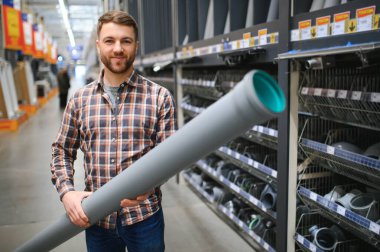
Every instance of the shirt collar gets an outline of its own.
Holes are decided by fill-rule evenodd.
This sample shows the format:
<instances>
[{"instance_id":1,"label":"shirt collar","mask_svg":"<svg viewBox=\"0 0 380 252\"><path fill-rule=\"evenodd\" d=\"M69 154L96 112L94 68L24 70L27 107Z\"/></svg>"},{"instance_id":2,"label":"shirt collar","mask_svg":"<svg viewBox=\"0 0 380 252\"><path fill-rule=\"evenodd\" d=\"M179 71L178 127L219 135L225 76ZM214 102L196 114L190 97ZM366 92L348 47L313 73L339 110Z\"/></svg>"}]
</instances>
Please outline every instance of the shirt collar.
<instances>
[{"instance_id":1,"label":"shirt collar","mask_svg":"<svg viewBox=\"0 0 380 252\"><path fill-rule=\"evenodd\" d=\"M137 85L137 74L135 70L134 69L131 75L128 79L123 82L124 83L133 87L136 87ZM99 74L99 76L97 82L98 87L99 87L103 88L104 84L104 70L103 68Z\"/></svg>"}]
</instances>

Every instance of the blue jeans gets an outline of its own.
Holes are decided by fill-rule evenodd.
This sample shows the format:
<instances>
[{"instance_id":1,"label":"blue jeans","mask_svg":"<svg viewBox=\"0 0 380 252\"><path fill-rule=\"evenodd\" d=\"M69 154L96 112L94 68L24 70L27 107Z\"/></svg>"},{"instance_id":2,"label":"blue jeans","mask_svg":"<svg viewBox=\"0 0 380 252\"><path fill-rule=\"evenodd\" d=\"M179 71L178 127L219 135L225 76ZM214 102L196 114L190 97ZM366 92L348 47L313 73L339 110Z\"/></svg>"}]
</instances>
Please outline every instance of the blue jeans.
<instances>
[{"instance_id":1,"label":"blue jeans","mask_svg":"<svg viewBox=\"0 0 380 252\"><path fill-rule=\"evenodd\" d=\"M132 225L122 226L120 217L117 218L117 226L115 230L104 229L96 225L86 229L86 237L87 251L92 252L110 252L108 251L117 252L124 252L127 246L128 252L162 252L165 250L164 237L164 221L162 209L160 207L160 210L145 220Z\"/></svg>"}]
</instances>

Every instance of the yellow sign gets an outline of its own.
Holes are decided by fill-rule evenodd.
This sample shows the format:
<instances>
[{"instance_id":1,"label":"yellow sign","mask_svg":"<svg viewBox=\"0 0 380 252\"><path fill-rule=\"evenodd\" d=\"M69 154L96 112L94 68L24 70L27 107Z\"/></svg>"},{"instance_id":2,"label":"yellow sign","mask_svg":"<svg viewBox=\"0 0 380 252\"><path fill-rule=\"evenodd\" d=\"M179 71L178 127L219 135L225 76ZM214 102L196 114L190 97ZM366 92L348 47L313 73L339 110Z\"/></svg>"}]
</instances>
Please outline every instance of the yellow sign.
<instances>
[{"instance_id":1,"label":"yellow sign","mask_svg":"<svg viewBox=\"0 0 380 252\"><path fill-rule=\"evenodd\" d=\"M367 16L374 15L375 13L375 6L371 6L369 7L358 9L356 11L356 17L358 18L362 18Z\"/></svg>"},{"instance_id":2,"label":"yellow sign","mask_svg":"<svg viewBox=\"0 0 380 252\"><path fill-rule=\"evenodd\" d=\"M374 27L372 28L377 29L379 28L379 16L380 16L378 13L376 16L375 14L375 18Z\"/></svg>"},{"instance_id":3,"label":"yellow sign","mask_svg":"<svg viewBox=\"0 0 380 252\"><path fill-rule=\"evenodd\" d=\"M15 9L9 8L8 11L7 15L8 15L7 23L8 31L9 36L18 38L20 35L20 27L19 12Z\"/></svg>"},{"instance_id":4,"label":"yellow sign","mask_svg":"<svg viewBox=\"0 0 380 252\"><path fill-rule=\"evenodd\" d=\"M349 20L347 28L347 32L349 33L353 33L357 31L357 21L356 19L352 19L350 20Z\"/></svg>"},{"instance_id":5,"label":"yellow sign","mask_svg":"<svg viewBox=\"0 0 380 252\"><path fill-rule=\"evenodd\" d=\"M251 37L251 33L249 32L243 34L243 39L249 39Z\"/></svg>"},{"instance_id":6,"label":"yellow sign","mask_svg":"<svg viewBox=\"0 0 380 252\"><path fill-rule=\"evenodd\" d=\"M276 35L277 34L273 33L271 34L270 35L270 44L275 44L276 42Z\"/></svg>"},{"instance_id":7,"label":"yellow sign","mask_svg":"<svg viewBox=\"0 0 380 252\"><path fill-rule=\"evenodd\" d=\"M310 29L311 33L311 38L316 38L317 36L317 30L315 26L311 27L311 31Z\"/></svg>"},{"instance_id":8,"label":"yellow sign","mask_svg":"<svg viewBox=\"0 0 380 252\"><path fill-rule=\"evenodd\" d=\"M249 46L251 47L255 46L254 36L253 38L252 36L249 40Z\"/></svg>"},{"instance_id":9,"label":"yellow sign","mask_svg":"<svg viewBox=\"0 0 380 252\"><path fill-rule=\"evenodd\" d=\"M310 28L311 26L311 20L304 20L306 21L301 21L297 24L299 24L299 29L301 29Z\"/></svg>"}]
</instances>

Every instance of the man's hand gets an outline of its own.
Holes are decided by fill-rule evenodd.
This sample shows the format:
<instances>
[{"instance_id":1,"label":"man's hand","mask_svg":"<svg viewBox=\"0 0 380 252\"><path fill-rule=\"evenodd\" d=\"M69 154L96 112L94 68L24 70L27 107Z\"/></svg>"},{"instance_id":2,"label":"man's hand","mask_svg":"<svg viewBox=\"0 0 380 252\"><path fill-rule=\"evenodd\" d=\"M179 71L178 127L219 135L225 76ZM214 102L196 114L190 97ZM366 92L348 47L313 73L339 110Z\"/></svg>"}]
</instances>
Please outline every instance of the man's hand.
<instances>
[{"instance_id":1,"label":"man's hand","mask_svg":"<svg viewBox=\"0 0 380 252\"><path fill-rule=\"evenodd\" d=\"M64 205L67 214L71 222L76 225L82 228L86 228L90 226L89 220L85 214L81 205L82 200L92 194L92 192L80 191L69 191L63 196L62 201Z\"/></svg>"},{"instance_id":2,"label":"man's hand","mask_svg":"<svg viewBox=\"0 0 380 252\"><path fill-rule=\"evenodd\" d=\"M134 199L124 199L120 202L120 206L123 207L131 207L139 205L141 202L147 199L148 199L149 196L155 192L155 190L153 189L148 192L144 194L138 196Z\"/></svg>"}]
</instances>

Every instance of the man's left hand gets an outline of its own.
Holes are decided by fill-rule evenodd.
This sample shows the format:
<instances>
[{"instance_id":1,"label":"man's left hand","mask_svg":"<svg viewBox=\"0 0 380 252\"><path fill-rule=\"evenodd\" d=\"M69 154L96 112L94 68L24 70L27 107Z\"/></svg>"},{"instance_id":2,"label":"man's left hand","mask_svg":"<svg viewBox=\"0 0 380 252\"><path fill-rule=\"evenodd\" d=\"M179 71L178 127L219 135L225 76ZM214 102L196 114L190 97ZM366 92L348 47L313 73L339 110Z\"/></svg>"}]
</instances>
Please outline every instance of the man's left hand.
<instances>
[{"instance_id":1,"label":"man's left hand","mask_svg":"<svg viewBox=\"0 0 380 252\"><path fill-rule=\"evenodd\" d=\"M155 190L153 189L148 192L144 194L138 196L134 199L124 199L120 202L120 206L123 207L133 207L139 205L141 202L147 200L149 196L153 194Z\"/></svg>"}]
</instances>

